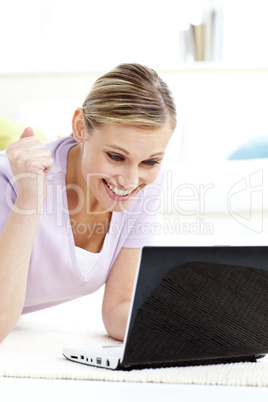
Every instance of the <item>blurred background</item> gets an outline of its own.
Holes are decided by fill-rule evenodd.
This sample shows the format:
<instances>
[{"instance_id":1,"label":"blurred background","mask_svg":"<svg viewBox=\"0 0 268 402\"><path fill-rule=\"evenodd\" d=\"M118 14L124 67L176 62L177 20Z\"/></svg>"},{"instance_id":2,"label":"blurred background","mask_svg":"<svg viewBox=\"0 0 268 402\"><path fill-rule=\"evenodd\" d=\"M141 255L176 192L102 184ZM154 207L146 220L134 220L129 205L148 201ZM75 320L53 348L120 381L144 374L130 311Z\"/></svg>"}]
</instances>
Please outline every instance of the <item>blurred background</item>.
<instances>
[{"instance_id":1,"label":"blurred background","mask_svg":"<svg viewBox=\"0 0 268 402\"><path fill-rule=\"evenodd\" d=\"M268 63L267 41L268 35L268 0L137 0L133 3L125 0L19 0L0 1L0 116L16 122L33 125L49 139L68 134L70 130L70 121L73 108L81 105L93 82L100 74L123 62L138 62L156 69L168 83L173 91L178 107L179 124L173 150L176 160L197 160L227 158L242 145L253 139L265 137L268 133L266 106L268 83L267 73Z\"/></svg>"},{"instance_id":2,"label":"blurred background","mask_svg":"<svg viewBox=\"0 0 268 402\"><path fill-rule=\"evenodd\" d=\"M186 183L183 195L185 202L179 212L172 210L175 219L183 214L183 221L198 223L200 227L189 229L191 234L204 234L202 223L212 222L212 234L218 233L222 242L230 244L231 231L236 243L241 234L257 232L264 234L268 229L263 213L268 214L268 202L264 202L268 151L268 115L267 111L268 77L268 4L267 0L137 0L133 2L125 0L0 0L0 149L4 149L8 143L15 141L26 126L31 125L44 141L71 134L71 122L74 109L81 106L93 83L101 74L123 62L135 62L145 64L155 69L168 84L174 95L178 111L178 126L169 145L166 160L176 182L175 189L182 183ZM193 196L200 188L200 184L210 186L211 191L207 192L205 201ZM227 197L236 184L243 186L232 194L232 207ZM252 190L257 197L253 204Z\"/></svg>"},{"instance_id":3,"label":"blurred background","mask_svg":"<svg viewBox=\"0 0 268 402\"><path fill-rule=\"evenodd\" d=\"M262 139L268 134L266 103L268 80L267 76L268 58L267 46L268 30L267 17L268 5L266 0L137 0L133 3L125 0L30 0L0 0L0 117L18 123L32 125L49 139L69 134L71 117L74 107L80 106L95 79L102 73L123 62L138 62L154 68L169 84L174 94L178 107L179 124L174 138L173 157L177 160L196 160L228 158L242 145L255 138ZM3 125L7 133L8 124Z\"/></svg>"},{"instance_id":4,"label":"blurred background","mask_svg":"<svg viewBox=\"0 0 268 402\"><path fill-rule=\"evenodd\" d=\"M267 0L137 0L133 3L126 0L23 0L0 1L0 17L1 73L84 71L106 70L123 61L128 62L134 61L154 66L157 70L178 68L180 61L202 60L212 60L241 65L264 64L268 63L267 42L268 31L267 20ZM196 35L197 48L191 55L192 45L188 43L189 37Z\"/></svg>"}]
</instances>

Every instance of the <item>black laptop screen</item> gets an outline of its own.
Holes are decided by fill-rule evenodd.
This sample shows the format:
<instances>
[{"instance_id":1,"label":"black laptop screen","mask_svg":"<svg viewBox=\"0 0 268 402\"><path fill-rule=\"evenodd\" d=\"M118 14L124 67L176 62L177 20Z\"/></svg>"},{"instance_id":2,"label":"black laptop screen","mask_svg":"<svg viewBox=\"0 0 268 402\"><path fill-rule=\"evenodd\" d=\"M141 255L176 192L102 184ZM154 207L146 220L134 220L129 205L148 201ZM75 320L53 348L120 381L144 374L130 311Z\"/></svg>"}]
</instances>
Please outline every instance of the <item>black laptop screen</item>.
<instances>
[{"instance_id":1,"label":"black laptop screen","mask_svg":"<svg viewBox=\"0 0 268 402\"><path fill-rule=\"evenodd\" d=\"M124 358L125 363L138 364L148 362L200 360L229 358L235 356L268 352L268 247L260 246L235 246L193 247L143 247L128 333Z\"/></svg>"}]
</instances>

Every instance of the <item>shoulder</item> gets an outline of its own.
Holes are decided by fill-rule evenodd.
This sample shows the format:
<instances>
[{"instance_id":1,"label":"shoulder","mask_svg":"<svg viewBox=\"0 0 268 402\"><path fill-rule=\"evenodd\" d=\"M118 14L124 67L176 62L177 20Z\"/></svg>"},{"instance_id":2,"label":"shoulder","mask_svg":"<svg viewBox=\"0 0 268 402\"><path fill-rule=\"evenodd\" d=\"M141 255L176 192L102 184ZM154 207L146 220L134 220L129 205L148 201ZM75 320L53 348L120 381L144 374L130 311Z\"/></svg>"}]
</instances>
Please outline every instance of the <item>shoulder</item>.
<instances>
[{"instance_id":1,"label":"shoulder","mask_svg":"<svg viewBox=\"0 0 268 402\"><path fill-rule=\"evenodd\" d=\"M0 222L0 231L1 231L7 217L9 213L11 208L15 202L17 189L17 185L12 172L7 155L5 150L0 153L0 203L1 207Z\"/></svg>"},{"instance_id":2,"label":"shoulder","mask_svg":"<svg viewBox=\"0 0 268 402\"><path fill-rule=\"evenodd\" d=\"M6 177L8 181L13 175L12 174L12 173L9 162L6 152L7 151L1 151L0 154L0 173L1 177Z\"/></svg>"},{"instance_id":3,"label":"shoulder","mask_svg":"<svg viewBox=\"0 0 268 402\"><path fill-rule=\"evenodd\" d=\"M67 156L70 149L77 144L76 140L71 136L67 136L69 137L64 137L56 140L49 143L45 143L45 147L51 152L51 154L53 161L53 170L56 171L66 171L66 168Z\"/></svg>"},{"instance_id":4,"label":"shoulder","mask_svg":"<svg viewBox=\"0 0 268 402\"><path fill-rule=\"evenodd\" d=\"M51 142L49 142L45 143L46 148L50 150L51 153L56 155L57 153L66 149L68 150L71 147L77 144L77 143L73 136L65 136Z\"/></svg>"}]
</instances>

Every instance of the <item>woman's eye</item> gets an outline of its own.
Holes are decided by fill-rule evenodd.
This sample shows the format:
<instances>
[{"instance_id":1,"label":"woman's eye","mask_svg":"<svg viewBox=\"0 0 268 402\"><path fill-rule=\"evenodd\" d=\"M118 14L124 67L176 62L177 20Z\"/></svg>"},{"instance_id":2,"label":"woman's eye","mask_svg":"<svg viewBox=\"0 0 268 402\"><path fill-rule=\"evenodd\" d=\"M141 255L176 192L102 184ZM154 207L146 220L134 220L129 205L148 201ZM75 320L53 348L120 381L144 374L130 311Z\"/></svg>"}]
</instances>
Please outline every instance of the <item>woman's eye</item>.
<instances>
[{"instance_id":1,"label":"woman's eye","mask_svg":"<svg viewBox=\"0 0 268 402\"><path fill-rule=\"evenodd\" d=\"M155 160L146 160L142 162L148 166L153 166L159 164L159 162Z\"/></svg>"},{"instance_id":2,"label":"woman's eye","mask_svg":"<svg viewBox=\"0 0 268 402\"><path fill-rule=\"evenodd\" d=\"M109 153L107 153L108 156L111 160L116 161L121 161L125 159L121 156L117 154Z\"/></svg>"}]
</instances>

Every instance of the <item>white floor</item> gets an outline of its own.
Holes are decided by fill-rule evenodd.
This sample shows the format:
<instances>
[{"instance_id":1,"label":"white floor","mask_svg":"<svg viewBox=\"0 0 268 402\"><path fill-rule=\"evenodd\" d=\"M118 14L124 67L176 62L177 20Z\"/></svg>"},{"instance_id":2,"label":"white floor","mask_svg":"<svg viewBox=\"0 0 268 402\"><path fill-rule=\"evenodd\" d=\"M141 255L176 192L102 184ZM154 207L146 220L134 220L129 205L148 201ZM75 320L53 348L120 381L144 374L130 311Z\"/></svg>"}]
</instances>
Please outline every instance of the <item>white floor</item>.
<instances>
[{"instance_id":1,"label":"white floor","mask_svg":"<svg viewBox=\"0 0 268 402\"><path fill-rule=\"evenodd\" d=\"M231 387L217 386L158 384L146 383L126 383L70 380L57 380L18 378L0 378L0 389L1 401L6 402L16 401L25 402L43 402L65 401L63 402L97 401L135 402L152 401L156 402L171 401L189 402L196 401L200 402L204 401L208 402L237 401L249 402L253 401L264 402L268 401L268 388L258 387ZM252 244L265 243L265 234L246 236L245 235L238 238L235 235L236 243ZM186 243L186 237L189 243L195 243L194 238L199 242L200 238L204 239L204 236L182 236L178 240L179 243ZM75 312L75 301L70 304L70 314ZM60 319L52 314L48 311L51 321ZM216 221L222 227L225 223ZM100 298L101 292L96 296L96 300ZM210 243L210 241L204 241L203 244ZM216 235L210 237L215 240ZM64 317L61 318L64 324Z\"/></svg>"},{"instance_id":2,"label":"white floor","mask_svg":"<svg viewBox=\"0 0 268 402\"><path fill-rule=\"evenodd\" d=\"M4 395L3 401L8 402L13 402L18 400L22 402L47 402L62 401L67 402L84 401L99 401L134 402L152 401L157 402L170 401L191 402L196 401L200 402L204 401L209 402L237 401L250 402L254 400L260 402L267 402L268 398L268 388L248 387L227 387L217 386L183 385L154 384L102 382L92 381L79 381L26 379L12 378L1 378L0 383L1 395Z\"/></svg>"}]
</instances>

